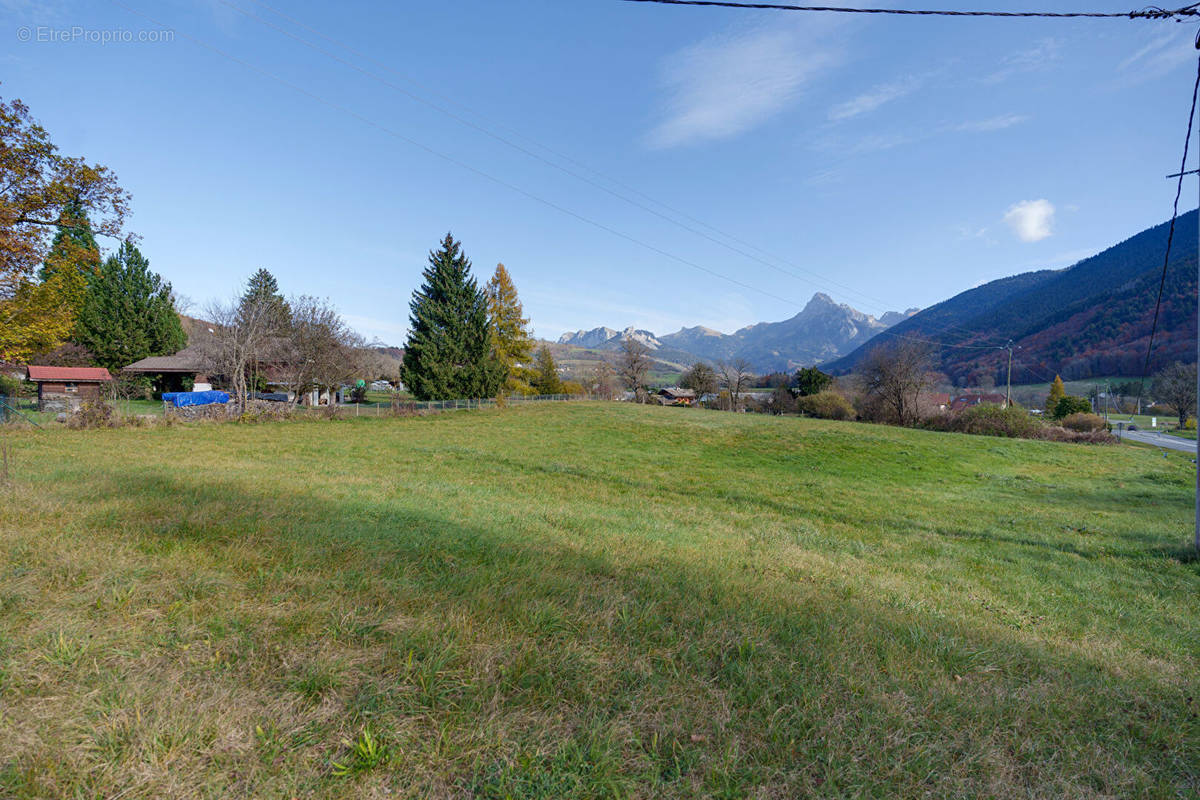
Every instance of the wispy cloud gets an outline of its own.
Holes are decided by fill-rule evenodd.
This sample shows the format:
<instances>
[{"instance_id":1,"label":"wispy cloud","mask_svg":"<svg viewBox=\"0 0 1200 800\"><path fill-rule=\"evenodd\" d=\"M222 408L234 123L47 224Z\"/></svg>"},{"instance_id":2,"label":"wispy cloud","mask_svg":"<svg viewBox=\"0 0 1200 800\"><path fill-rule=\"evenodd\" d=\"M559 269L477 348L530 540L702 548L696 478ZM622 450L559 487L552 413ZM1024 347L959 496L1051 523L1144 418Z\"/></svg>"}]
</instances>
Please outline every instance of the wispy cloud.
<instances>
[{"instance_id":1,"label":"wispy cloud","mask_svg":"<svg viewBox=\"0 0 1200 800\"><path fill-rule=\"evenodd\" d=\"M1009 225L1020 241L1032 243L1046 239L1052 235L1055 207L1047 199L1029 200L1012 205L1003 217L1003 221Z\"/></svg>"},{"instance_id":2,"label":"wispy cloud","mask_svg":"<svg viewBox=\"0 0 1200 800\"><path fill-rule=\"evenodd\" d=\"M982 82L989 84L997 84L1017 75L1040 70L1059 60L1061 54L1062 44L1059 39L1047 38L1039 41L1032 47L1011 54L1002 60L999 68L985 77Z\"/></svg>"},{"instance_id":3,"label":"wispy cloud","mask_svg":"<svg viewBox=\"0 0 1200 800\"><path fill-rule=\"evenodd\" d=\"M861 137L856 140L841 142L838 148L847 155L858 155L884 151L919 141L925 136L893 132L885 132L885 133L871 134Z\"/></svg>"},{"instance_id":4,"label":"wispy cloud","mask_svg":"<svg viewBox=\"0 0 1200 800\"><path fill-rule=\"evenodd\" d=\"M664 119L646 136L650 147L661 148L731 138L759 126L789 107L815 77L842 60L839 47L819 42L816 29L805 28L757 29L707 39L669 56L662 64L660 82L666 95Z\"/></svg>"},{"instance_id":5,"label":"wispy cloud","mask_svg":"<svg viewBox=\"0 0 1200 800\"><path fill-rule=\"evenodd\" d=\"M1117 87L1134 85L1150 79L1160 77L1176 68L1194 61L1195 53L1192 34L1186 31L1181 33L1172 31L1156 35L1119 63L1116 68L1121 78L1116 82Z\"/></svg>"},{"instance_id":6,"label":"wispy cloud","mask_svg":"<svg viewBox=\"0 0 1200 800\"><path fill-rule=\"evenodd\" d=\"M831 121L843 121L875 110L888 103L906 96L920 88L924 80L915 76L908 76L901 79L876 86L869 91L837 105L831 109L828 116Z\"/></svg>"},{"instance_id":7,"label":"wispy cloud","mask_svg":"<svg viewBox=\"0 0 1200 800\"><path fill-rule=\"evenodd\" d=\"M956 132L975 133L990 132L1009 128L1029 120L1028 115L1014 114L1007 114L986 119L965 122L952 126L951 130Z\"/></svg>"}]
</instances>

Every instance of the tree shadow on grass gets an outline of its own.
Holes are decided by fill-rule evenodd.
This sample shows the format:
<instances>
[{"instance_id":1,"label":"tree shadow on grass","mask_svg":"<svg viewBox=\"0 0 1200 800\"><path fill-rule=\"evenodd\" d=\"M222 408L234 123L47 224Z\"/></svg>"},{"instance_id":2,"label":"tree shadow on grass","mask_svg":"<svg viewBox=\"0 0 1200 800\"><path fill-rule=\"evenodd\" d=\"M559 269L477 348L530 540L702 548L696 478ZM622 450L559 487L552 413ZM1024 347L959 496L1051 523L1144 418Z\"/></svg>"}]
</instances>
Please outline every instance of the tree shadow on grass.
<instances>
[{"instance_id":1,"label":"tree shadow on grass","mask_svg":"<svg viewBox=\"0 0 1200 800\"><path fill-rule=\"evenodd\" d=\"M1154 796L1195 784L1200 742L1175 680L1105 656L1090 658L984 624L970 625L816 582L783 580L747 563L745 570L663 553L607 552L602 540L593 549L546 538L544 529L481 526L423 511L410 496L378 501L330 498L285 487L286 476L260 490L239 486L237 476L170 475L115 465L105 474L88 473L85 486L49 487L66 501L83 493L124 499L115 509L79 510L87 529L144 542L147 560L176 546L199 553L248 593L252 576L239 574L227 551L250 539L258 556L325 583L328 596L376 609L435 612L428 636L460 643L439 669L471 674L438 690L436 680L400 710L385 691L400 669L380 654L377 677L363 679L380 690L376 719L429 718L468 742L488 719L534 715L547 727L501 727L495 746L430 751L444 782L463 794L529 796L686 793L741 795L759 788L793 796L811 793L956 794L1102 794ZM504 670L483 673L468 652L474 647L498 647ZM408 632L397 645L425 654ZM343 688L347 698L363 684Z\"/></svg>"}]
</instances>

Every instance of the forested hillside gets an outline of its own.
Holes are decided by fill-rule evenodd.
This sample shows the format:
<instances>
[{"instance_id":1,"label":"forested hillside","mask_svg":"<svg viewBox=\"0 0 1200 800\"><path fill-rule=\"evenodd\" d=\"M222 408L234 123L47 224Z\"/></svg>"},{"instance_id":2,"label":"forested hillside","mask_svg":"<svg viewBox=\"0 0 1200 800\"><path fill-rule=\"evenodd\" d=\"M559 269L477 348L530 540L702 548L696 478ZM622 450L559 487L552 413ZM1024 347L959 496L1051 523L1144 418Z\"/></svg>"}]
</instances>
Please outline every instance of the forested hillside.
<instances>
[{"instance_id":1,"label":"forested hillside","mask_svg":"<svg viewBox=\"0 0 1200 800\"><path fill-rule=\"evenodd\" d=\"M960 294L901 323L827 367L838 372L850 372L869 350L893 336L906 336L935 342L939 368L956 381L973 382L989 374L998 379L1008 357L1001 349L1010 338L1019 349L1015 361L1019 379L1039 378L1056 372L1069 379L1116 374L1136 374L1142 369L1161 275L1169 224L1165 223L1142 232L1067 269L1032 272L996 281ZM1153 370L1178 360L1195 360L1197 213L1193 210L1178 219L1151 366Z\"/></svg>"}]
</instances>

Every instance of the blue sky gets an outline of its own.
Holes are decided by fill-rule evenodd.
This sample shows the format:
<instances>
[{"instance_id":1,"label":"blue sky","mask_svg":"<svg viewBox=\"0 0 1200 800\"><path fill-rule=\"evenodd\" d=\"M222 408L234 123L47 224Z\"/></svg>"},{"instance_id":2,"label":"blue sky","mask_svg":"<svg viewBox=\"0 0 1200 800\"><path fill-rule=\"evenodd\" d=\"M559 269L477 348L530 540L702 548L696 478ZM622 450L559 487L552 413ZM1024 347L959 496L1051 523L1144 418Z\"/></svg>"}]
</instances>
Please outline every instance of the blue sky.
<instances>
[{"instance_id":1,"label":"blue sky","mask_svg":"<svg viewBox=\"0 0 1200 800\"><path fill-rule=\"evenodd\" d=\"M1065 266L1167 218L1175 185L1162 176L1177 169L1195 67L1194 26L1170 22L866 18L643 5L607 0L446 0L393 3L232 0L122 0L118 3L0 1L0 96L23 98L63 150L112 166L134 198L131 226L153 266L200 310L210 301L230 299L254 269L268 267L287 293L327 296L363 334L399 345L427 253L448 230L461 239L482 283L499 261L509 267L538 335L555 338L566 329L635 325L663 334L696 323L723 330L790 317L818 290L870 313L930 305L984 281L1035 268ZM1094 0L1088 10L1129 10L1122 2ZM1023 10L1032 4L995 0L988 7Z\"/></svg>"}]
</instances>

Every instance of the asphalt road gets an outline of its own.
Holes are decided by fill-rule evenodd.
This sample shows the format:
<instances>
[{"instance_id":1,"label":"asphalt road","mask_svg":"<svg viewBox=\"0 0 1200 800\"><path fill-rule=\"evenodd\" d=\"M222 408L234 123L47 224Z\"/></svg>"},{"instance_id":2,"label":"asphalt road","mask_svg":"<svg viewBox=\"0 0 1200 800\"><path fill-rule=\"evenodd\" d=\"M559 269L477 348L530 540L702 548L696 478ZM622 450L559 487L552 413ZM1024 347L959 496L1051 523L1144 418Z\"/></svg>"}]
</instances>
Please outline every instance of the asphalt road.
<instances>
[{"instance_id":1,"label":"asphalt road","mask_svg":"<svg viewBox=\"0 0 1200 800\"><path fill-rule=\"evenodd\" d=\"M1136 431L1125 431L1121 434L1125 439L1160 447L1195 454L1197 449L1196 441L1184 439L1174 436L1143 430Z\"/></svg>"}]
</instances>

